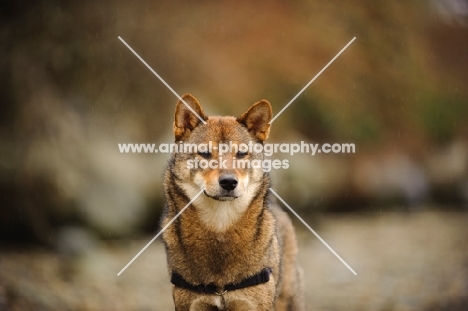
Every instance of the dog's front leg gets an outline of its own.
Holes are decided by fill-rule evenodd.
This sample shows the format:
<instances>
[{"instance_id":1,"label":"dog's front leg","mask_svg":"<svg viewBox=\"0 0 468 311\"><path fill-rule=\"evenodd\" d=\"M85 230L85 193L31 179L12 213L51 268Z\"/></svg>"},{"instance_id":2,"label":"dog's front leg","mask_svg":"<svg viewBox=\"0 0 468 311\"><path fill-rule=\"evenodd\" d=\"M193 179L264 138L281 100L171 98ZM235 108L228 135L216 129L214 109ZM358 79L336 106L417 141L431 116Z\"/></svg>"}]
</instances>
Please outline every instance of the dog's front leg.
<instances>
[{"instance_id":1,"label":"dog's front leg","mask_svg":"<svg viewBox=\"0 0 468 311\"><path fill-rule=\"evenodd\" d=\"M195 300L191 305L189 311L218 311L219 309L217 307L200 300Z\"/></svg>"},{"instance_id":2,"label":"dog's front leg","mask_svg":"<svg viewBox=\"0 0 468 311\"><path fill-rule=\"evenodd\" d=\"M250 301L242 299L243 300L237 300L231 301L226 304L226 310L229 311L249 311L258 310L258 308L253 305Z\"/></svg>"},{"instance_id":3,"label":"dog's front leg","mask_svg":"<svg viewBox=\"0 0 468 311\"><path fill-rule=\"evenodd\" d=\"M175 307L175 311L217 311L221 309L221 299L219 296L211 295L204 295L195 293L182 289L178 288L174 288L173 296L174 300Z\"/></svg>"}]
</instances>

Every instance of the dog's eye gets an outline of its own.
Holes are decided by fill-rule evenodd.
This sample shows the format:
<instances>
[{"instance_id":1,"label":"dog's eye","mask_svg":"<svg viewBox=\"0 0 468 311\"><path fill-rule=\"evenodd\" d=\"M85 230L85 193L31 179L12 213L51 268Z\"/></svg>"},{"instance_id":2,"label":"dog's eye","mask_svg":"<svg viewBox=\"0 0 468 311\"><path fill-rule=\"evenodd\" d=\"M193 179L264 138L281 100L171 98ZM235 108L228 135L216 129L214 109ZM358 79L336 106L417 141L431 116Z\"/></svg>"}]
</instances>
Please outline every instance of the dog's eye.
<instances>
[{"instance_id":1,"label":"dog's eye","mask_svg":"<svg viewBox=\"0 0 468 311\"><path fill-rule=\"evenodd\" d=\"M209 152L203 152L199 151L198 154L199 155L204 158L207 159L211 157L211 153Z\"/></svg>"},{"instance_id":2,"label":"dog's eye","mask_svg":"<svg viewBox=\"0 0 468 311\"><path fill-rule=\"evenodd\" d=\"M236 157L239 158L244 158L247 154L247 152L238 151L236 154Z\"/></svg>"}]
</instances>

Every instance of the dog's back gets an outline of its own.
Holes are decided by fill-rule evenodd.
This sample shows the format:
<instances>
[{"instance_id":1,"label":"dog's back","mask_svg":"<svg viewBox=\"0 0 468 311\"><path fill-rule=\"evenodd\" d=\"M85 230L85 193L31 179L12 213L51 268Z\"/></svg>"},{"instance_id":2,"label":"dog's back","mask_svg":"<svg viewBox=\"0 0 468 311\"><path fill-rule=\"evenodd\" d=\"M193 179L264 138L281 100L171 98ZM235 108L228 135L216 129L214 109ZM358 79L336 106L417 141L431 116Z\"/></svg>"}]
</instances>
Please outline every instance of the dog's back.
<instances>
[{"instance_id":1,"label":"dog's back","mask_svg":"<svg viewBox=\"0 0 468 311\"><path fill-rule=\"evenodd\" d=\"M302 269L299 267L296 256L298 251L298 247L294 230L291 220L287 214L275 204L271 204L271 208L276 216L277 235L280 241L282 256L281 268L282 270L282 280L279 292L279 296L276 303L276 310L304 310L303 299L303 282Z\"/></svg>"}]
</instances>

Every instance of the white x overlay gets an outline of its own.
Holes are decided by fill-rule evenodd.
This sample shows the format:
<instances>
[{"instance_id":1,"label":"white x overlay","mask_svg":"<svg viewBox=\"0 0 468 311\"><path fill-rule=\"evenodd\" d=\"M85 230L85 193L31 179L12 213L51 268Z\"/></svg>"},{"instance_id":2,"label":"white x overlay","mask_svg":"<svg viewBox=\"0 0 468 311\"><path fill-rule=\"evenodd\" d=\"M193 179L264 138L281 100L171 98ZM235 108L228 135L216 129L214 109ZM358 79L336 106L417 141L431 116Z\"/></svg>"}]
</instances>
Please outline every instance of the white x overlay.
<instances>
[{"instance_id":1,"label":"white x overlay","mask_svg":"<svg viewBox=\"0 0 468 311\"><path fill-rule=\"evenodd\" d=\"M178 212L156 235L153 239L149 241L146 245L116 276L120 276L143 252L167 229L202 193L205 189L201 189L187 204L187 205ZM356 37L354 37L341 51L336 54L334 58L325 65L320 72L305 85L277 114L269 123L270 124L294 102L337 58L352 44ZM119 35L118 39L142 62L181 102L183 102L205 125L206 123L181 97L166 81L143 60ZM272 188L271 188L269 189L293 214L317 237L354 275L358 275L322 238L285 202Z\"/></svg>"},{"instance_id":2,"label":"white x overlay","mask_svg":"<svg viewBox=\"0 0 468 311\"><path fill-rule=\"evenodd\" d=\"M322 70L315 75L288 103L284 106L268 124L272 124L275 120L277 118L302 94L326 69L351 45L356 38L355 36L350 42L337 53L334 58L327 63L322 69Z\"/></svg>"},{"instance_id":3,"label":"white x overlay","mask_svg":"<svg viewBox=\"0 0 468 311\"><path fill-rule=\"evenodd\" d=\"M197 114L181 97L165 80L144 61L139 55L139 54L134 51L132 47L131 47L126 43L124 39L122 39L119 35L118 39L136 56L153 74L171 91L180 101L184 103L195 116L204 124L206 124L206 121Z\"/></svg>"},{"instance_id":4,"label":"white x overlay","mask_svg":"<svg viewBox=\"0 0 468 311\"><path fill-rule=\"evenodd\" d=\"M281 197L271 188L268 189L288 208L305 226L323 243L340 261L355 275L357 275L357 273L339 256L322 238L304 221Z\"/></svg>"},{"instance_id":5,"label":"white x overlay","mask_svg":"<svg viewBox=\"0 0 468 311\"><path fill-rule=\"evenodd\" d=\"M199 193L196 194L193 199L188 202L184 208L183 208L163 227L150 242L148 242L146 246L125 266L117 275L118 276L126 270L128 266L130 266L133 262L135 260L151 245L170 225L191 205L199 196L204 190L203 188L202 188Z\"/></svg>"}]
</instances>

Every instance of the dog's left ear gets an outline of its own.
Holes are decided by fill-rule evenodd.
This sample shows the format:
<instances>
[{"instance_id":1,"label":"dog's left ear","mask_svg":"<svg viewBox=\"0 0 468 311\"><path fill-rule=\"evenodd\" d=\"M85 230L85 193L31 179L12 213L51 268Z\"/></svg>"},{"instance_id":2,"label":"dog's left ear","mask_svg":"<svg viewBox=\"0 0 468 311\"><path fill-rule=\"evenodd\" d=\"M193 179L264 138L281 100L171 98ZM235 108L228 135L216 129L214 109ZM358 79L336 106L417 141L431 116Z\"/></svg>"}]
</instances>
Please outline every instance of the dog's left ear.
<instances>
[{"instance_id":1,"label":"dog's left ear","mask_svg":"<svg viewBox=\"0 0 468 311\"><path fill-rule=\"evenodd\" d=\"M238 122L245 125L251 135L260 140L265 141L268 137L270 128L270 124L268 124L272 118L272 109L270 103L266 100L261 100L252 106L243 114L237 119Z\"/></svg>"}]
</instances>

